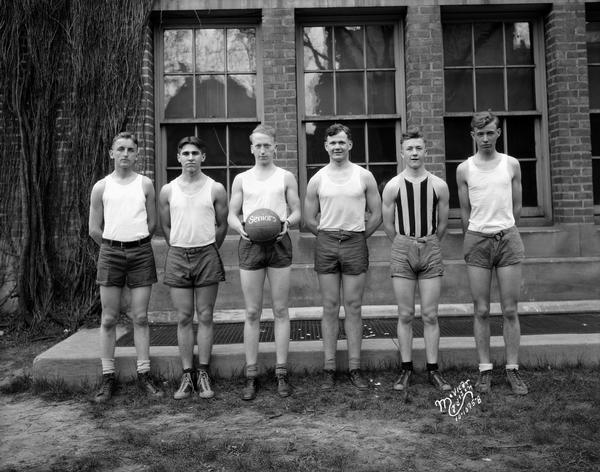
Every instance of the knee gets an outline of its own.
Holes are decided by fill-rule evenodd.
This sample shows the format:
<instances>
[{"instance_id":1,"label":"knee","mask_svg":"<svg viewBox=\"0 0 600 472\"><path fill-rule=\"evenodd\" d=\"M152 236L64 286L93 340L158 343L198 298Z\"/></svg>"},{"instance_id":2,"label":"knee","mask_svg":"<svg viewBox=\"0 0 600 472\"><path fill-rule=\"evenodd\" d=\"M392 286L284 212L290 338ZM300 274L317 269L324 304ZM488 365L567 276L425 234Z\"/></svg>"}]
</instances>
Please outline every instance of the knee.
<instances>
[{"instance_id":1,"label":"knee","mask_svg":"<svg viewBox=\"0 0 600 472\"><path fill-rule=\"evenodd\" d=\"M118 318L118 313L110 311L103 311L101 318L101 325L103 329L112 329L116 327Z\"/></svg>"},{"instance_id":2,"label":"knee","mask_svg":"<svg viewBox=\"0 0 600 472\"><path fill-rule=\"evenodd\" d=\"M422 320L425 325L436 325L438 322L438 314L437 310L433 309L429 310L423 310L421 316L422 316Z\"/></svg>"},{"instance_id":3,"label":"knee","mask_svg":"<svg viewBox=\"0 0 600 472\"><path fill-rule=\"evenodd\" d=\"M513 321L517 319L518 317L518 312L517 305L515 304L510 304L512 305L505 306L503 309L503 317L508 321Z\"/></svg>"},{"instance_id":4,"label":"knee","mask_svg":"<svg viewBox=\"0 0 600 472\"><path fill-rule=\"evenodd\" d=\"M255 323L260 321L261 313L262 315L262 310L257 308L258 307L252 307L250 308L246 308L246 321L248 322Z\"/></svg>"},{"instance_id":5,"label":"knee","mask_svg":"<svg viewBox=\"0 0 600 472\"><path fill-rule=\"evenodd\" d=\"M147 312L143 311L145 312L132 312L131 317L133 324L139 327L143 327L148 326L148 319Z\"/></svg>"},{"instance_id":6,"label":"knee","mask_svg":"<svg viewBox=\"0 0 600 472\"><path fill-rule=\"evenodd\" d=\"M275 319L284 321L288 319L289 317L289 311L287 307L285 306L276 306L278 307L273 307L273 315Z\"/></svg>"},{"instance_id":7,"label":"knee","mask_svg":"<svg viewBox=\"0 0 600 472\"><path fill-rule=\"evenodd\" d=\"M207 306L209 307L204 307L198 310L197 309L198 323L204 325L208 325L212 324L213 320L213 307L211 306Z\"/></svg>"},{"instance_id":8,"label":"knee","mask_svg":"<svg viewBox=\"0 0 600 472\"><path fill-rule=\"evenodd\" d=\"M180 312L182 311L178 312L178 323L180 327L187 327L192 325L193 321L193 315L192 313L184 312Z\"/></svg>"},{"instance_id":9,"label":"knee","mask_svg":"<svg viewBox=\"0 0 600 472\"><path fill-rule=\"evenodd\" d=\"M476 304L474 310L474 316L477 318L484 319L488 319L490 314L490 309L488 304Z\"/></svg>"},{"instance_id":10,"label":"knee","mask_svg":"<svg viewBox=\"0 0 600 472\"><path fill-rule=\"evenodd\" d=\"M404 308L399 308L398 311L398 319L400 323L405 324L409 324L413 321L415 313L414 309Z\"/></svg>"},{"instance_id":11,"label":"knee","mask_svg":"<svg viewBox=\"0 0 600 472\"><path fill-rule=\"evenodd\" d=\"M339 312L340 304L338 300L330 299L324 299L323 302L323 307L324 315L337 315Z\"/></svg>"}]
</instances>

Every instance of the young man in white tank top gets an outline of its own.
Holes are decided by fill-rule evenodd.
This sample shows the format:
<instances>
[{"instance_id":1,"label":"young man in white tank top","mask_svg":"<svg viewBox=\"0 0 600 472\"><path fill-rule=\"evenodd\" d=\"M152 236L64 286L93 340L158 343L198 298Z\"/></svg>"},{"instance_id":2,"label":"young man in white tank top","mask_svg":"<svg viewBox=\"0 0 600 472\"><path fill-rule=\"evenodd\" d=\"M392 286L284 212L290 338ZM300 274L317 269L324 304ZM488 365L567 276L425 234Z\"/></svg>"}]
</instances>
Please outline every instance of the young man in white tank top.
<instances>
[{"instance_id":1,"label":"young man in white tank top","mask_svg":"<svg viewBox=\"0 0 600 472\"><path fill-rule=\"evenodd\" d=\"M524 248L516 225L519 220L522 204L521 174L519 162L515 158L496 151L496 143L501 134L499 118L488 111L474 114L471 124L471 134L477 146L477 153L458 166L456 175L461 211L462 226L464 235L464 250L474 307L474 333L479 362L479 376L475 386L480 393L490 392L493 366L490 355L490 323L489 316L492 273L495 269L498 282L503 316L503 330L506 364L505 369L507 381L515 394L523 395L528 393L528 388L519 375L518 359L520 340L520 327L518 315L518 302L522 273L521 263L524 257Z\"/></svg>"},{"instance_id":2,"label":"young man in white tank top","mask_svg":"<svg viewBox=\"0 0 600 472\"><path fill-rule=\"evenodd\" d=\"M359 390L367 390L368 384L362 375L360 362L362 335L362 299L368 267L368 252L366 241L381 223L381 201L376 181L371 172L351 162L349 153L352 148L351 130L343 124L333 124L326 131L325 148L329 155L329 163L312 177L308 183L305 201L305 225L317 238L315 252L315 270L318 276L323 305L322 332L324 356L322 389L327 390L334 389L336 372L336 353L339 328L340 286L343 292L345 317L344 326L347 339L348 367L351 383ZM368 209L368 218L364 210Z\"/></svg>"},{"instance_id":3,"label":"young man in white tank top","mask_svg":"<svg viewBox=\"0 0 600 472\"><path fill-rule=\"evenodd\" d=\"M200 398L210 398L214 397L209 374L209 365L213 342L213 312L219 285L226 277L218 250L226 237L228 211L226 190L222 184L215 181L202 171L202 164L206 158L206 144L196 136L181 138L178 144L177 160L181 165L181 175L162 187L159 197L159 208L161 224L169 249L166 257L164 283L169 286L173 304L177 310L178 322L177 337L183 372L179 388L174 395L175 399L187 398L196 390ZM194 311L197 315L198 327L197 331L198 359L197 371L194 372L193 360L194 342L193 323Z\"/></svg>"},{"instance_id":4,"label":"young man in white tank top","mask_svg":"<svg viewBox=\"0 0 600 472\"><path fill-rule=\"evenodd\" d=\"M108 401L113 395L116 385L115 359L116 327L121 309L121 299L125 284L130 288L130 304L128 314L133 321L134 341L137 357L138 384L146 393L158 397L164 393L156 387L150 375L149 343L150 339L147 312L152 286L157 280L151 237L156 227L155 194L153 185L150 179L135 172L138 147L136 137L127 131L118 134L113 140L109 154L114 163L114 171L94 185L91 194L89 221L89 234L100 247L98 261L97 282L100 286L100 295L102 306L100 334L101 358L103 377L102 385L94 400L99 403Z\"/></svg>"},{"instance_id":5,"label":"young man in white tank top","mask_svg":"<svg viewBox=\"0 0 600 472\"><path fill-rule=\"evenodd\" d=\"M253 168L236 176L233 182L230 201L229 226L241 235L238 248L240 272L240 278L245 304L244 344L246 363L245 370L246 382L242 394L242 400L251 400L256 397L257 389L259 337L265 277L268 277L270 283L275 336L277 392L282 398L291 395L291 388L288 381L287 359L289 347L290 327L288 305L292 257L292 246L288 231L290 227L298 223L300 219L300 204L296 179L292 173L275 165L274 160L276 153L275 130L272 126L260 125L255 128L250 136L251 144L250 149L255 159L255 164ZM270 244L260 244L251 242L244 228L244 221L249 214L260 208L269 208L278 214L282 222L282 230L276 241Z\"/></svg>"}]
</instances>

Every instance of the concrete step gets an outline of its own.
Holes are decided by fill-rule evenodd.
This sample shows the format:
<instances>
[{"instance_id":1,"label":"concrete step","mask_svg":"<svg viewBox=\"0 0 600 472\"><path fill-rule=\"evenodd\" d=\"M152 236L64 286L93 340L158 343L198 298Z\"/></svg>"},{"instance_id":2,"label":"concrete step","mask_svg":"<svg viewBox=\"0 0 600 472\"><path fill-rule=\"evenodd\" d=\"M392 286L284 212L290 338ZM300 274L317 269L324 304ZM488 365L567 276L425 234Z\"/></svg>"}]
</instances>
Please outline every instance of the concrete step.
<instances>
[{"instance_id":1,"label":"concrete step","mask_svg":"<svg viewBox=\"0 0 600 472\"><path fill-rule=\"evenodd\" d=\"M33 368L33 376L37 379L59 380L70 386L79 387L96 383L101 376L99 345L98 341L99 329L82 329L35 358ZM600 329L598 333L574 334L564 333L521 336L520 362L524 366L552 366L581 364L588 366L597 366L600 362ZM472 336L460 337L442 337L440 341L440 363L442 368L470 366L476 366L475 344ZM374 339L363 339L362 350L363 367L375 369L395 367L400 359L396 338L378 338ZM222 344L213 346L211 365L213 374L217 377L229 377L241 374L245 362L243 344ZM289 364L294 372L319 371L322 366L322 341L290 341ZM590 313L600 316L600 299L573 302L549 302L521 303L520 310L523 317L529 313L556 314ZM152 369L155 375L168 379L178 378L182 374L177 346L151 346ZM135 377L136 356L134 347L117 347L115 354L117 369L122 380ZM260 344L259 364L262 371L273 367L275 360L275 343L264 342ZM472 313L472 306L468 304L441 305L440 312L442 317L464 316ZM395 317L395 306L364 306L364 318ZM221 310L214 314L216 323L243 322L243 312L239 310ZM319 319L320 307L303 307L290 309L291 319ZM493 363L501 366L504 361L504 344L501 336L492 336L491 342ZM425 365L425 356L423 338L414 338L413 360L418 368ZM338 342L338 368L343 371L347 363L346 341L342 340ZM171 312L152 313L152 322L165 322L174 321ZM118 340L127 334L127 327L120 326L117 333ZM500 315L499 305L493 304L491 313L496 316ZM273 319L269 309L263 312L263 320Z\"/></svg>"}]
</instances>

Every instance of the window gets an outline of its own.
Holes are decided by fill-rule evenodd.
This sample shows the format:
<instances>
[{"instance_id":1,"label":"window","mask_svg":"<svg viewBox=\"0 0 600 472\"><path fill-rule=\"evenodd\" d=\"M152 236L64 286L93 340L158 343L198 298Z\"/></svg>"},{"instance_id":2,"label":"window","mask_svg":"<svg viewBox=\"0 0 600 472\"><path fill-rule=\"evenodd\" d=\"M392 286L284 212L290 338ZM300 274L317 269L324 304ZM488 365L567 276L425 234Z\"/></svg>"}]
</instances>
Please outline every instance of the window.
<instances>
[{"instance_id":1,"label":"window","mask_svg":"<svg viewBox=\"0 0 600 472\"><path fill-rule=\"evenodd\" d=\"M177 142L184 136L197 135L207 143L207 158L203 166L203 172L225 185L229 193L234 176L255 164L249 149L249 135L258 122L261 110L260 90L257 63L257 25L222 26L210 24L202 27L174 26L164 26L159 32L157 70L159 87L157 95L157 113L160 131L157 176L160 185L171 180L181 173L177 158Z\"/></svg>"},{"instance_id":2,"label":"window","mask_svg":"<svg viewBox=\"0 0 600 472\"><path fill-rule=\"evenodd\" d=\"M476 150L470 135L470 121L474 111L491 110L501 118L503 134L497 145L498 150L516 157L521 164L523 197L523 216L542 216L547 182L541 177L548 174L545 170L546 163L539 157L547 153L542 149L543 109L544 90L539 63L541 55L537 48L539 26L531 20L503 20L471 21L446 19L443 23L445 109L444 122L447 178L451 193L450 208L459 208L455 174L457 165Z\"/></svg>"},{"instance_id":3,"label":"window","mask_svg":"<svg viewBox=\"0 0 600 472\"><path fill-rule=\"evenodd\" d=\"M594 210L595 214L600 214L600 21L588 21L586 27L587 50L588 66L588 79L589 87L591 140L593 187L593 194Z\"/></svg>"},{"instance_id":4,"label":"window","mask_svg":"<svg viewBox=\"0 0 600 472\"><path fill-rule=\"evenodd\" d=\"M400 79L402 72L398 55L401 50L399 24L387 22L367 23L363 22L337 24L317 23L300 25L298 41L298 70L300 145L300 179L302 192L308 180L330 160L324 148L325 130L332 123L341 121L351 129L353 141L350 160L372 171L381 189L386 182L397 173L397 159L403 94Z\"/></svg>"}]
</instances>

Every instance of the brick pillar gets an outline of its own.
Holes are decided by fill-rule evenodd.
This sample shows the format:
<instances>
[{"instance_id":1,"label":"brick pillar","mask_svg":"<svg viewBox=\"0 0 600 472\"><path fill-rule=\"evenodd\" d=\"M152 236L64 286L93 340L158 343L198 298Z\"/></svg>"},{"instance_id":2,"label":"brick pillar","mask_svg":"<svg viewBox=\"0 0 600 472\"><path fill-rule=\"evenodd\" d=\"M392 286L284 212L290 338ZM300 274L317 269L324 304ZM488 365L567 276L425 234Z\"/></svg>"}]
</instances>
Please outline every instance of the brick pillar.
<instances>
[{"instance_id":1,"label":"brick pillar","mask_svg":"<svg viewBox=\"0 0 600 472\"><path fill-rule=\"evenodd\" d=\"M444 135L443 130L443 53L441 15L439 5L415 5L407 7L405 41L407 126L418 126L425 135L428 147L428 170L445 179Z\"/></svg>"},{"instance_id":2,"label":"brick pillar","mask_svg":"<svg viewBox=\"0 0 600 472\"><path fill-rule=\"evenodd\" d=\"M262 33L264 40L263 48L264 122L276 127L278 148L276 161L278 165L292 172L297 176L298 170L297 137L297 114L295 50L294 8L264 8L263 13Z\"/></svg>"},{"instance_id":3,"label":"brick pillar","mask_svg":"<svg viewBox=\"0 0 600 472\"><path fill-rule=\"evenodd\" d=\"M592 168L589 111L589 93L587 71L585 24L585 5L583 1L566 1L562 3L554 3L552 11L545 17L545 33L547 76L548 112L551 185L555 221L559 223L593 223Z\"/></svg>"}]
</instances>

